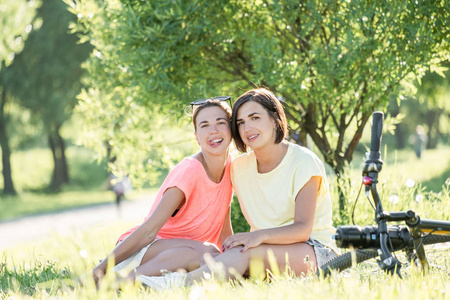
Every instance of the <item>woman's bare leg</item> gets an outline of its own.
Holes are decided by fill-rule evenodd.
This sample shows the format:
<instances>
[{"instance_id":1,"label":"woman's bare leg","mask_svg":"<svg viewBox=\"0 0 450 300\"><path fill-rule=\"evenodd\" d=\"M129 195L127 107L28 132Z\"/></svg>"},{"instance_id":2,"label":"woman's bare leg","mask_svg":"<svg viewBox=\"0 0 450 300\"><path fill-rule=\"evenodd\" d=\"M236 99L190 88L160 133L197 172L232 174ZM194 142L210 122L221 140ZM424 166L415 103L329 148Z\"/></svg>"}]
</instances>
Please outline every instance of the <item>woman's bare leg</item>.
<instances>
[{"instance_id":1,"label":"woman's bare leg","mask_svg":"<svg viewBox=\"0 0 450 300\"><path fill-rule=\"evenodd\" d=\"M268 251L271 250L275 256L279 270L283 272L288 264L291 271L297 275L306 274L315 270L316 266L316 261L313 247L305 243L297 243L286 245L273 245L263 244L255 248L252 248L243 253L240 252L241 247L236 247L226 251L214 258L214 262L223 264L226 278L234 278L236 273L240 275L246 274L249 269L251 259L261 259L264 263L265 269L271 270L270 264L268 258ZM211 273L210 267L206 264L195 270L187 274L185 284L191 284L195 281L203 279L205 273ZM286 253L289 261L286 261Z\"/></svg>"},{"instance_id":2,"label":"woman's bare leg","mask_svg":"<svg viewBox=\"0 0 450 300\"><path fill-rule=\"evenodd\" d=\"M181 269L188 271L194 270L200 266L204 253L210 253L215 255L221 252L213 245L204 243L199 241L184 239L163 239L157 241L152 245L149 248L143 258L140 266L136 268L136 274L132 273L129 278L133 280L136 275L156 276L160 276L162 270L175 271Z\"/></svg>"}]
</instances>

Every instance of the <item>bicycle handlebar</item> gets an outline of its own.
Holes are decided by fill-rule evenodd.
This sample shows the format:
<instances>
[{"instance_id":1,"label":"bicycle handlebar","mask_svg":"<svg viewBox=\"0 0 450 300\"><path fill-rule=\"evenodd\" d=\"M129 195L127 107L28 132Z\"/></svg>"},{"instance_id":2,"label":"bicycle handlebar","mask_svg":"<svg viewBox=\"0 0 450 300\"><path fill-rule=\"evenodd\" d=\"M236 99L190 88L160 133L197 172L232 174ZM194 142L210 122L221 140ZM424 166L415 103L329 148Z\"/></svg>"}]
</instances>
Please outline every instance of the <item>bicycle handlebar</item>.
<instances>
[{"instance_id":1,"label":"bicycle handlebar","mask_svg":"<svg viewBox=\"0 0 450 300\"><path fill-rule=\"evenodd\" d=\"M412 243L419 259L424 267L428 265L423 248L425 241L417 235L420 230L430 231L430 234L426 236L428 238L434 232L450 232L450 224L443 222L432 220L423 220L413 211L384 212L382 205L381 200L377 191L378 174L381 170L383 163L381 159L381 145L384 113L378 111L372 114L372 124L370 152L366 154L366 160L363 167L363 184L365 185L367 197L370 198L370 193L375 206L375 216L376 226L367 226L363 227L355 226L339 226L336 231L335 240L338 247L345 248L352 247L361 249L359 262L379 255L381 259L377 261L379 265L384 271L401 276L400 272L401 264L396 257L392 256L391 251L395 251L407 247L412 247ZM405 221L410 230L405 227L393 226L387 226L387 222L393 221ZM350 257L343 254L341 259L336 260L337 267L345 260L349 261ZM369 256L365 250L370 248L376 248L376 252L371 251ZM447 239L432 240L430 243L442 242L447 241ZM350 264L345 264L344 269L352 265Z\"/></svg>"},{"instance_id":2,"label":"bicycle handlebar","mask_svg":"<svg viewBox=\"0 0 450 300\"><path fill-rule=\"evenodd\" d=\"M371 180L371 186L366 186L366 190L370 189L376 208L375 218L378 225L377 230L377 234L379 237L379 251L381 249L379 265L382 269L392 274L397 273L400 277L400 264L397 258L393 257L387 244L389 236L388 232L387 219L388 215L385 214L383 210L382 203L376 188L378 173L381 169L383 163L381 160L381 144L384 114L379 111L372 113L372 126L370 150L369 156L365 164L363 171L363 175L367 175Z\"/></svg>"},{"instance_id":3,"label":"bicycle handlebar","mask_svg":"<svg viewBox=\"0 0 450 300\"><path fill-rule=\"evenodd\" d=\"M379 160L381 156L380 151L381 142L382 138L383 120L384 116L383 112L378 111L373 113L372 118L372 128L371 137L370 150L369 159L372 160Z\"/></svg>"}]
</instances>

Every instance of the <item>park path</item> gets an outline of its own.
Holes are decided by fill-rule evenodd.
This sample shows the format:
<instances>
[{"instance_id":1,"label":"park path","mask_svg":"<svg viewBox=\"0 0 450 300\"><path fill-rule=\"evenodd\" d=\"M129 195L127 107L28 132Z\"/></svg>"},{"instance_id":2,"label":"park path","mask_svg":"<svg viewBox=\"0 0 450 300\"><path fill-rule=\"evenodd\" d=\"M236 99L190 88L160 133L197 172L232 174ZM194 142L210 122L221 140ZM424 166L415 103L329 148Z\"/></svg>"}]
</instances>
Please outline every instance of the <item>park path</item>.
<instances>
[{"instance_id":1,"label":"park path","mask_svg":"<svg viewBox=\"0 0 450 300\"><path fill-rule=\"evenodd\" d=\"M54 234L63 235L67 235L75 231L84 230L95 227L104 226L118 221L131 222L141 222L147 214L154 198L155 194L141 196L135 200L123 201L119 210L114 203L91 206L80 208L67 210L59 212L19 218L8 221L0 222L0 252L16 245L33 243L46 238Z\"/></svg>"}]
</instances>

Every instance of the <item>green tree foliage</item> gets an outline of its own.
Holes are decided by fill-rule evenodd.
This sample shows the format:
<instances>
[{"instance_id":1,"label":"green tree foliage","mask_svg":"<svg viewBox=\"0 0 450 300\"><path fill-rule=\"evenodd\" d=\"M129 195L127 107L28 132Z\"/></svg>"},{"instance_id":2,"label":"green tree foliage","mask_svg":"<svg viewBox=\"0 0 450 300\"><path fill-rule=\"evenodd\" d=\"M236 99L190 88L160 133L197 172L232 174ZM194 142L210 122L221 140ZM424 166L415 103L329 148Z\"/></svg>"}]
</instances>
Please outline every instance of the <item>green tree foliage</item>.
<instances>
[{"instance_id":1,"label":"green tree foliage","mask_svg":"<svg viewBox=\"0 0 450 300\"><path fill-rule=\"evenodd\" d=\"M450 116L450 101L448 101L450 94L450 76L449 63L445 62L441 68L436 68L436 72L428 72L419 80L410 85L411 91L411 96L406 97L401 102L401 106L395 97L392 96L388 109L391 114L395 115L399 114L402 119L401 123L397 124L395 130L395 135L396 145L399 150L403 148L408 144L414 144L416 131L418 125L423 126L428 137L426 147L428 149L435 149L439 142L449 143L450 139L450 132L449 128Z\"/></svg>"},{"instance_id":2,"label":"green tree foliage","mask_svg":"<svg viewBox=\"0 0 450 300\"><path fill-rule=\"evenodd\" d=\"M49 145L52 151L55 166L50 185L51 189L58 190L63 183L68 183L69 179L67 163L65 155L65 142L60 133L61 126L72 116L74 106L77 102L76 96L81 90L81 76L83 71L81 65L89 55L91 48L88 43L80 44L77 35L69 33L69 23L75 19L74 15L69 12L65 3L60 0L48 0L44 1L36 14L42 21L42 25L39 30L32 32L26 42L23 50L16 58L11 67L8 83L14 95L19 101L21 105L33 111L33 117L39 119L43 124L45 133L48 137Z\"/></svg>"},{"instance_id":3,"label":"green tree foliage","mask_svg":"<svg viewBox=\"0 0 450 300\"><path fill-rule=\"evenodd\" d=\"M388 102L388 95L398 93L402 82L433 69L443 60L449 58L450 14L447 1L338 1L334 0L284 1L197 1L162 1L113 0L109 1L76 1L71 4L78 17L78 30L84 33L96 49L87 66L91 77L89 81L90 89L81 97L85 104L96 106L98 101L110 100L120 90L120 98L116 99L116 112L127 106L127 101L150 111L160 106L166 110L179 108L191 99L225 93L236 96L255 85L268 87L284 100L292 133L300 132L299 141L305 143L307 133L339 178L346 164L352 160L354 151L372 112L377 109L384 110ZM341 198L340 205L344 210L345 199Z\"/></svg>"},{"instance_id":4,"label":"green tree foliage","mask_svg":"<svg viewBox=\"0 0 450 300\"><path fill-rule=\"evenodd\" d=\"M450 138L450 131L447 123L450 121L450 71L447 69L440 72L427 73L420 81L417 85L417 90L416 97L419 102L419 110L427 109L426 114L424 118L428 135L428 140L427 149L435 149L442 134ZM447 68L450 64L447 62Z\"/></svg>"},{"instance_id":5,"label":"green tree foliage","mask_svg":"<svg viewBox=\"0 0 450 300\"><path fill-rule=\"evenodd\" d=\"M126 19L134 20L136 16L133 11L124 9L121 14L122 6L119 2L102 3L106 6L101 6L95 1L85 1L83 11L76 11L78 7L70 3L80 23L89 22L89 25L99 29L91 32L89 37L85 36L95 48L86 66L88 73L84 81L90 88L80 93L78 111L84 118L82 142L97 151L102 157L113 158L114 162L109 164L111 171L117 174L128 173L136 185L147 183L153 185L160 182L161 176L187 153L195 151L196 144L193 135L187 138L186 131L193 132L193 126L185 124L188 119L183 113L187 103L193 98L183 97L178 99L159 88L148 90L145 86L152 87L156 81L144 70L141 79L135 78L134 67L142 68L149 63L135 55L128 47L129 34L133 31L128 25L135 26ZM120 23L106 21L111 12L121 19ZM143 87L142 80L146 82Z\"/></svg>"},{"instance_id":6,"label":"green tree foliage","mask_svg":"<svg viewBox=\"0 0 450 300\"><path fill-rule=\"evenodd\" d=\"M34 27L38 27L39 23L33 23L37 7L39 6L40 2L23 0L11 1L1 0L0 3L0 87L1 94L0 105L0 144L2 152L3 193L12 195L16 194L12 178L12 174L10 158L11 152L9 140L9 131L7 127L11 122L8 110L8 102L10 102L11 97L9 89L5 82L5 77L12 62L14 61L16 54L22 51L25 41Z\"/></svg>"}]
</instances>

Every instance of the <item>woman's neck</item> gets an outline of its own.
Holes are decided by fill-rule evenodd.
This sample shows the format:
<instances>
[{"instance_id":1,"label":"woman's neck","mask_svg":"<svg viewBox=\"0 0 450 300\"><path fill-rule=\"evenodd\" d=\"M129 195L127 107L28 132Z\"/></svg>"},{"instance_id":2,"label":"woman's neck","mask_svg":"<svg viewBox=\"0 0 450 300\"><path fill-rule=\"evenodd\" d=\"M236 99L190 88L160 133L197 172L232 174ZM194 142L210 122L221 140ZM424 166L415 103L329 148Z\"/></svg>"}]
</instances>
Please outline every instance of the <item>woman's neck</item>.
<instances>
[{"instance_id":1,"label":"woman's neck","mask_svg":"<svg viewBox=\"0 0 450 300\"><path fill-rule=\"evenodd\" d=\"M280 143L267 146L262 149L254 150L255 156L256 156L258 172L261 173L267 173L275 169L281 162L285 156L287 152L289 145L285 140Z\"/></svg>"},{"instance_id":2,"label":"woman's neck","mask_svg":"<svg viewBox=\"0 0 450 300\"><path fill-rule=\"evenodd\" d=\"M228 150L223 154L225 155L217 156L209 155L205 153L201 152L197 153L194 157L201 162L208 176L213 182L218 183L222 180L224 173L225 167L228 157Z\"/></svg>"}]
</instances>

